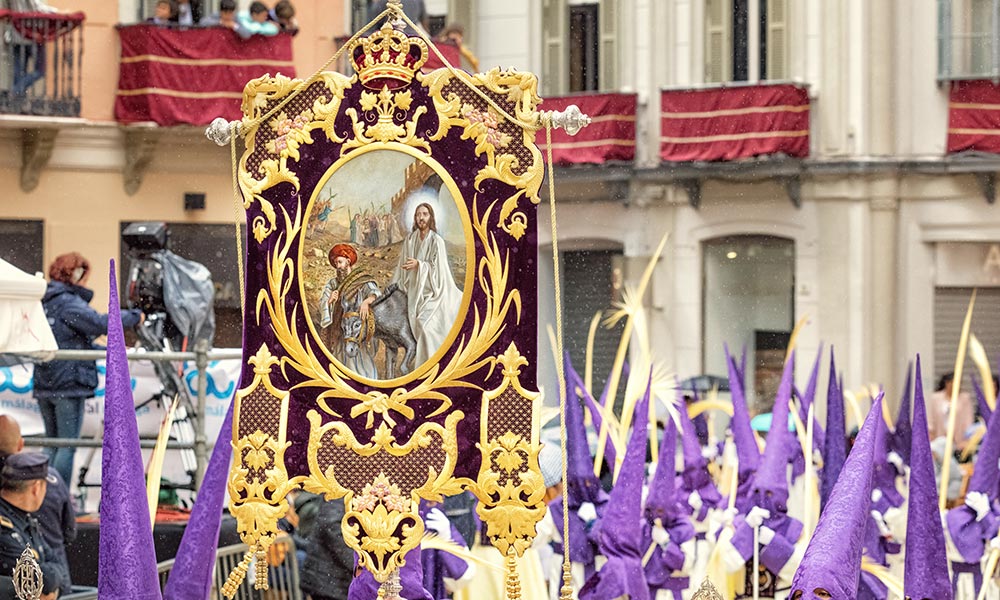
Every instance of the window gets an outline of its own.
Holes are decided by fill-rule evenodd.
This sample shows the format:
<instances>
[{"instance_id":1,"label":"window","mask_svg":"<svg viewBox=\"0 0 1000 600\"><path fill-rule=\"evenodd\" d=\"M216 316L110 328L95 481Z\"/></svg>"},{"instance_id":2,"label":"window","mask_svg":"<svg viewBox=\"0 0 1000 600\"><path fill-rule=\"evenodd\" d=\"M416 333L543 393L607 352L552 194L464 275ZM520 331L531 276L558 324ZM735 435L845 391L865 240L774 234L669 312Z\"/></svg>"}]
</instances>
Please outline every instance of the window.
<instances>
[{"instance_id":1,"label":"window","mask_svg":"<svg viewBox=\"0 0 1000 600\"><path fill-rule=\"evenodd\" d=\"M540 79L543 95L557 95L569 92L596 91L610 91L617 89L617 33L619 17L619 0L544 0L542 9L543 75Z\"/></svg>"},{"instance_id":2,"label":"window","mask_svg":"<svg viewBox=\"0 0 1000 600\"><path fill-rule=\"evenodd\" d=\"M569 92L595 91L599 89L598 63L599 51L598 4L571 5L569 15Z\"/></svg>"},{"instance_id":3,"label":"window","mask_svg":"<svg viewBox=\"0 0 1000 600\"><path fill-rule=\"evenodd\" d=\"M0 220L0 257L20 269L30 274L38 272L45 272L43 222L39 220Z\"/></svg>"},{"instance_id":4,"label":"window","mask_svg":"<svg viewBox=\"0 0 1000 600\"><path fill-rule=\"evenodd\" d=\"M185 258L203 264L211 273L215 289L214 305L216 322L214 346L220 348L239 348L242 344L242 323L241 319L239 278L234 225L229 224L173 223L168 223L168 249ZM129 274L130 260L124 243L120 248L119 280L123 286ZM246 248L246 225L241 227L243 234L243 247ZM131 222L121 222L121 230L125 229Z\"/></svg>"},{"instance_id":5,"label":"window","mask_svg":"<svg viewBox=\"0 0 1000 600\"><path fill-rule=\"evenodd\" d=\"M705 0L705 82L716 82L772 80L786 79L788 75L786 50L788 41L787 30L788 0Z\"/></svg>"},{"instance_id":6,"label":"window","mask_svg":"<svg viewBox=\"0 0 1000 600\"><path fill-rule=\"evenodd\" d=\"M943 80L1000 77L1000 2L993 0L939 0L939 79Z\"/></svg>"},{"instance_id":7,"label":"window","mask_svg":"<svg viewBox=\"0 0 1000 600\"><path fill-rule=\"evenodd\" d=\"M795 253L794 240L770 236L739 235L712 239L703 243L703 280L702 293L703 315L703 341L702 348L704 373L724 377L728 374L722 350L725 342L737 357L744 346L748 351L747 398L774 399L781 376L784 354L794 322L794 285Z\"/></svg>"}]
</instances>

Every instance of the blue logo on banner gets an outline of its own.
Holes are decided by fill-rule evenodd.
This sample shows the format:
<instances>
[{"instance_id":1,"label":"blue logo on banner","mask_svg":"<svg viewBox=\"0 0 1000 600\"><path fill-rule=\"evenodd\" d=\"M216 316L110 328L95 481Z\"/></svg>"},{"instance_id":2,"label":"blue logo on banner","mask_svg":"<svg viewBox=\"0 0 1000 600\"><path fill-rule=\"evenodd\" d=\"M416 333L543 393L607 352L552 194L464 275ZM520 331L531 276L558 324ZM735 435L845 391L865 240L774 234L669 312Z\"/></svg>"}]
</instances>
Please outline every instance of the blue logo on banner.
<instances>
[{"instance_id":1,"label":"blue logo on banner","mask_svg":"<svg viewBox=\"0 0 1000 600\"><path fill-rule=\"evenodd\" d=\"M15 381L15 375L10 367L2 367L0 370L0 392L9 391L19 394L24 394L30 392L33 387L33 382L30 378L24 386L18 386Z\"/></svg>"},{"instance_id":2,"label":"blue logo on banner","mask_svg":"<svg viewBox=\"0 0 1000 600\"><path fill-rule=\"evenodd\" d=\"M225 389L220 390L215 381L214 377L209 369L218 365L219 361L211 361L206 370L206 390L208 394L216 398L224 400L231 397L235 388L235 382L229 381ZM197 396L197 369L191 369L186 373L185 378L189 391L193 395Z\"/></svg>"}]
</instances>

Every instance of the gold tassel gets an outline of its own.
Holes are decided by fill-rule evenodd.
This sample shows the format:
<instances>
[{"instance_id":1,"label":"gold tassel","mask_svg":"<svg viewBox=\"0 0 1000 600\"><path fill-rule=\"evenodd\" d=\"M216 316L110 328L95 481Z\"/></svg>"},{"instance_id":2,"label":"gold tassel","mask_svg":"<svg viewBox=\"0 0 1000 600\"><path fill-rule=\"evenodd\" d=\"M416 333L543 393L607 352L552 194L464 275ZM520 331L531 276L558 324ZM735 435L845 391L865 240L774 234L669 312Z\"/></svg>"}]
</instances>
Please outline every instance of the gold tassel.
<instances>
[{"instance_id":1,"label":"gold tassel","mask_svg":"<svg viewBox=\"0 0 1000 600\"><path fill-rule=\"evenodd\" d=\"M236 594L245 577L249 567L250 562L253 556L253 547L245 553L242 560L230 574L222 589L223 595L231 600Z\"/></svg>"},{"instance_id":2,"label":"gold tassel","mask_svg":"<svg viewBox=\"0 0 1000 600\"><path fill-rule=\"evenodd\" d=\"M506 560L507 569L506 588L508 600L519 600L521 597L521 588L517 571L517 561L515 551L513 547L509 547L508 550Z\"/></svg>"},{"instance_id":3,"label":"gold tassel","mask_svg":"<svg viewBox=\"0 0 1000 600\"><path fill-rule=\"evenodd\" d=\"M258 546L255 555L256 563L255 568L256 577L254 586L255 590L269 590L268 573L268 564L266 548L266 539L261 546Z\"/></svg>"},{"instance_id":4,"label":"gold tassel","mask_svg":"<svg viewBox=\"0 0 1000 600\"><path fill-rule=\"evenodd\" d=\"M572 580L571 564L568 560L563 562L563 576L562 574L563 584L560 589L560 600L572 600L573 593Z\"/></svg>"}]
</instances>

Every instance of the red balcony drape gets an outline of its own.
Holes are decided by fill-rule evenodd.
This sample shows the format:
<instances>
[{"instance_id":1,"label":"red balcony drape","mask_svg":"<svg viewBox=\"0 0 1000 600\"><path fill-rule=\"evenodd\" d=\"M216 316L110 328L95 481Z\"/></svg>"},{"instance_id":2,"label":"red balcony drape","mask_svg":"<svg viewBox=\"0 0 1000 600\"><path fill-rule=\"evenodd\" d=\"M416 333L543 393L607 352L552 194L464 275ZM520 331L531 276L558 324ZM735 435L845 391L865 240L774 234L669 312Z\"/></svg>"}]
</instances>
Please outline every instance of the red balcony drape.
<instances>
[{"instance_id":1,"label":"red balcony drape","mask_svg":"<svg viewBox=\"0 0 1000 600\"><path fill-rule=\"evenodd\" d=\"M545 98L539 109L561 111L571 104L575 104L592 119L591 125L582 129L576 136L570 136L560 129L554 129L552 133L553 162L560 165L583 164L600 164L612 161L633 161L635 157L635 127L637 99L636 94L603 93L599 94L585 94ZM536 135L536 144L545 152L545 130L540 130Z\"/></svg>"}]
</instances>

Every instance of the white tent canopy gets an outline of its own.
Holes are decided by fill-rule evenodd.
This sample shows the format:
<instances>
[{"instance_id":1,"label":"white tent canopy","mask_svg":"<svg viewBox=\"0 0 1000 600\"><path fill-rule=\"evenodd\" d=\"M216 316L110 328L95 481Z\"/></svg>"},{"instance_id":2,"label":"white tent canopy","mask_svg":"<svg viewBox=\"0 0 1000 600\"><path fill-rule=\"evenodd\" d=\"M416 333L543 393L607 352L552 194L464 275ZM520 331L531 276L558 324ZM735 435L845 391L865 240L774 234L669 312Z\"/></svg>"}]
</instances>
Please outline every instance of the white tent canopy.
<instances>
[{"instance_id":1,"label":"white tent canopy","mask_svg":"<svg viewBox=\"0 0 1000 600\"><path fill-rule=\"evenodd\" d=\"M48 351L55 351L58 347L43 310L41 300L47 285L42 277L28 274L0 258L0 353L14 353Z\"/></svg>"}]
</instances>

